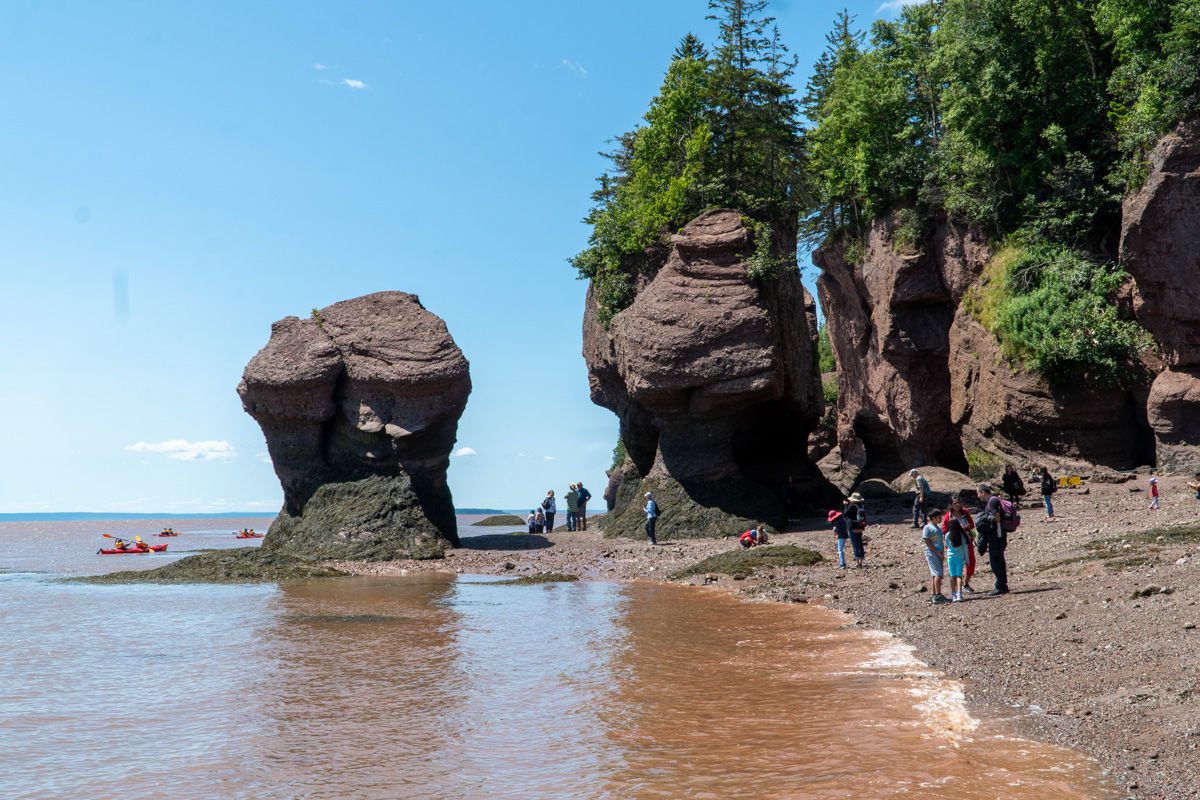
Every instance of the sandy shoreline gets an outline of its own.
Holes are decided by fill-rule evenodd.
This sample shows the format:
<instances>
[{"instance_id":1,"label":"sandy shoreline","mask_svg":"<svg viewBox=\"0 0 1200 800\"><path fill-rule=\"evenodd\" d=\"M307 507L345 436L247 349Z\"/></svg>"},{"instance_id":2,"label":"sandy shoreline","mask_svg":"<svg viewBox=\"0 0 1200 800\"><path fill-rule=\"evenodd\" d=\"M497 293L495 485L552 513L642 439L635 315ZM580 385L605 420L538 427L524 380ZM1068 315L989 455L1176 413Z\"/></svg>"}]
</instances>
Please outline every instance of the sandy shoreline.
<instances>
[{"instance_id":1,"label":"sandy shoreline","mask_svg":"<svg viewBox=\"0 0 1200 800\"><path fill-rule=\"evenodd\" d=\"M851 613L860 625L893 633L915 647L920 659L966 685L969 700L1015 718L1019 730L1030 737L1066 745L1095 757L1109 772L1114 785L1136 798L1174 798L1200 795L1200 577L1200 506L1179 477L1163 479L1163 511L1147 512L1143 481L1121 485L1091 485L1086 493L1064 491L1055 496L1059 520L1046 523L1039 507L1023 511L1023 523L1007 549L1012 593L999 598L980 593L955 606L931 606L923 587L929 574L921 558L919 538L901 502L867 504L872 523L866 570L837 570L833 534L816 518L772 540L819 550L828 560L815 566L771 569L737 582L726 576L698 576L686 582L727 587L748 599L819 603ZM670 574L701 559L736 548L735 539L673 541L652 549L644 542L606 538L596 531L544 535L488 535L468 539L441 561L338 564L357 575L436 571L518 576L561 571L594 580L669 580ZM983 558L974 586L990 591L991 575ZM1146 533L1176 526L1188 526L1193 532Z\"/></svg>"}]
</instances>

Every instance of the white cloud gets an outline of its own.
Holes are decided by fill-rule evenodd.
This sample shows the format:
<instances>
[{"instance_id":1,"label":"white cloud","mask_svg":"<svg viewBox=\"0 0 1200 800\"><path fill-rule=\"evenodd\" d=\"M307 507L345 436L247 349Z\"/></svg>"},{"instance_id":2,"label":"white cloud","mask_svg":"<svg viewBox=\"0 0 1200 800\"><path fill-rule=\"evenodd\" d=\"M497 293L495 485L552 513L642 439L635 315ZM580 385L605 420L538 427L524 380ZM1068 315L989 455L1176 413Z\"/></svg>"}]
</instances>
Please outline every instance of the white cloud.
<instances>
[{"instance_id":1,"label":"white cloud","mask_svg":"<svg viewBox=\"0 0 1200 800\"><path fill-rule=\"evenodd\" d=\"M313 69L320 71L328 69L327 65L320 63L313 63Z\"/></svg>"},{"instance_id":2,"label":"white cloud","mask_svg":"<svg viewBox=\"0 0 1200 800\"><path fill-rule=\"evenodd\" d=\"M523 452L519 452L517 455L518 459L519 458L525 459L530 457L527 454Z\"/></svg>"},{"instance_id":3,"label":"white cloud","mask_svg":"<svg viewBox=\"0 0 1200 800\"><path fill-rule=\"evenodd\" d=\"M361 80L348 78L343 78L341 82L344 85L352 89L361 90L366 88L366 84Z\"/></svg>"},{"instance_id":4,"label":"white cloud","mask_svg":"<svg viewBox=\"0 0 1200 800\"><path fill-rule=\"evenodd\" d=\"M181 439L152 443L141 441L124 447L127 452L165 454L171 459L185 461L218 461L227 462L233 460L236 454L233 446L228 441L214 440L191 442Z\"/></svg>"},{"instance_id":5,"label":"white cloud","mask_svg":"<svg viewBox=\"0 0 1200 800\"><path fill-rule=\"evenodd\" d=\"M917 5L925 0L885 0L877 9L875 13L877 17L884 16L892 16L896 14L906 6Z\"/></svg>"},{"instance_id":6,"label":"white cloud","mask_svg":"<svg viewBox=\"0 0 1200 800\"><path fill-rule=\"evenodd\" d=\"M272 463L269 453L260 451L255 454L258 459L262 462L268 464Z\"/></svg>"},{"instance_id":7,"label":"white cloud","mask_svg":"<svg viewBox=\"0 0 1200 800\"><path fill-rule=\"evenodd\" d=\"M563 58L561 64L561 66L573 72L581 78L586 78L588 75L588 70L581 64L573 60Z\"/></svg>"},{"instance_id":8,"label":"white cloud","mask_svg":"<svg viewBox=\"0 0 1200 800\"><path fill-rule=\"evenodd\" d=\"M542 460L548 462L557 460L555 456L547 455L546 455L542 457Z\"/></svg>"},{"instance_id":9,"label":"white cloud","mask_svg":"<svg viewBox=\"0 0 1200 800\"><path fill-rule=\"evenodd\" d=\"M477 456L478 454L476 450L470 447L465 446L459 448L452 453L452 457L464 457Z\"/></svg>"}]
</instances>

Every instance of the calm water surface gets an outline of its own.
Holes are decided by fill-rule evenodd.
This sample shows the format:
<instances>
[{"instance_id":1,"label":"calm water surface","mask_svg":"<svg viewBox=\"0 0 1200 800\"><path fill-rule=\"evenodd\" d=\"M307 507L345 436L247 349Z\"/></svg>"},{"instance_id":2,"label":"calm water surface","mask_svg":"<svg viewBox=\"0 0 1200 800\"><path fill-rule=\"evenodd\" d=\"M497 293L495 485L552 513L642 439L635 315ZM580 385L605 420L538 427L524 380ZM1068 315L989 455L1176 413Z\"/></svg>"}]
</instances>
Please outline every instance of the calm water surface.
<instances>
[{"instance_id":1,"label":"calm water surface","mask_svg":"<svg viewBox=\"0 0 1200 800\"><path fill-rule=\"evenodd\" d=\"M0 523L0 631L0 797L7 798L624 798L1113 798L1094 765L1072 752L1011 737L1000 723L972 718L956 685L929 671L889 636L862 634L836 613L814 607L748 604L720 594L670 585L590 583L517 587L466 576L424 576L257 586L89 586L57 583L56 576L166 563L160 556L94 557L98 530L125 534L111 523ZM207 547L252 522L188 520L168 523L191 533L172 540L170 550ZM138 533L162 527L137 521Z\"/></svg>"}]
</instances>

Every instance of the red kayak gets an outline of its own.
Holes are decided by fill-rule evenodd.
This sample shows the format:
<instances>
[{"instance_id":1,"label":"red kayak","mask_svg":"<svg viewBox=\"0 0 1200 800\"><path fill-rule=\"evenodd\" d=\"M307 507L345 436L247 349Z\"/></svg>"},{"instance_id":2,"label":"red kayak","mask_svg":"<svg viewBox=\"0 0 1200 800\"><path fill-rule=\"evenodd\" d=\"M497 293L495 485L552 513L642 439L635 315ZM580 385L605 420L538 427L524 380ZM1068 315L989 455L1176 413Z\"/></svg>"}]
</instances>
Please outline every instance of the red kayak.
<instances>
[{"instance_id":1,"label":"red kayak","mask_svg":"<svg viewBox=\"0 0 1200 800\"><path fill-rule=\"evenodd\" d=\"M103 549L97 550L99 554L107 555L118 554L141 554L145 553L166 551L168 545L167 543L156 545L150 545L143 547L132 547L123 550L119 549Z\"/></svg>"},{"instance_id":2,"label":"red kayak","mask_svg":"<svg viewBox=\"0 0 1200 800\"><path fill-rule=\"evenodd\" d=\"M266 534L239 534L235 534L235 538L240 539L249 539L264 538Z\"/></svg>"},{"instance_id":3,"label":"red kayak","mask_svg":"<svg viewBox=\"0 0 1200 800\"><path fill-rule=\"evenodd\" d=\"M180 535L180 534L176 532L174 533L160 533L155 535L158 537L164 537L162 538L171 537L176 537Z\"/></svg>"}]
</instances>

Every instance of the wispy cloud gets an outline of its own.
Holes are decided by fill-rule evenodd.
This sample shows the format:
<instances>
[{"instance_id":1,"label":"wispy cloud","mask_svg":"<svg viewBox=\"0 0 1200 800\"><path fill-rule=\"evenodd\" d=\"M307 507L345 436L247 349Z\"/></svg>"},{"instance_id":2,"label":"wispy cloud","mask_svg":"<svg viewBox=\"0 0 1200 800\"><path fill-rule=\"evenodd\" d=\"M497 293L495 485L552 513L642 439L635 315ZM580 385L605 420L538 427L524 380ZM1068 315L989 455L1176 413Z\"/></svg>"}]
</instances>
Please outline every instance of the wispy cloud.
<instances>
[{"instance_id":1,"label":"wispy cloud","mask_svg":"<svg viewBox=\"0 0 1200 800\"><path fill-rule=\"evenodd\" d=\"M470 447L465 446L459 448L452 453L452 457L466 457L477 456L478 454L476 450Z\"/></svg>"},{"instance_id":2,"label":"wispy cloud","mask_svg":"<svg viewBox=\"0 0 1200 800\"><path fill-rule=\"evenodd\" d=\"M542 460L548 462L557 460L555 456L547 455L546 455L542 457Z\"/></svg>"},{"instance_id":3,"label":"wispy cloud","mask_svg":"<svg viewBox=\"0 0 1200 800\"><path fill-rule=\"evenodd\" d=\"M365 82L361 80L348 78L344 78L340 81L343 85L356 90L361 90L366 88Z\"/></svg>"},{"instance_id":4,"label":"wispy cloud","mask_svg":"<svg viewBox=\"0 0 1200 800\"><path fill-rule=\"evenodd\" d=\"M233 460L236 454L234 448L228 441L214 440L191 442L182 438L154 443L142 441L123 447L127 452L163 454L172 460L191 461L216 461L227 462Z\"/></svg>"},{"instance_id":5,"label":"wispy cloud","mask_svg":"<svg viewBox=\"0 0 1200 800\"><path fill-rule=\"evenodd\" d=\"M320 63L315 63L312 65L313 69L320 71L327 70L328 66L324 64Z\"/></svg>"},{"instance_id":6,"label":"wispy cloud","mask_svg":"<svg viewBox=\"0 0 1200 800\"><path fill-rule=\"evenodd\" d=\"M588 74L588 70L581 64L573 60L564 58L561 63L561 66L573 72L581 78L587 78Z\"/></svg>"},{"instance_id":7,"label":"wispy cloud","mask_svg":"<svg viewBox=\"0 0 1200 800\"><path fill-rule=\"evenodd\" d=\"M255 454L258 459L262 462L267 464L271 464L272 460L269 453L260 451Z\"/></svg>"},{"instance_id":8,"label":"wispy cloud","mask_svg":"<svg viewBox=\"0 0 1200 800\"><path fill-rule=\"evenodd\" d=\"M877 9L875 13L876 17L885 16L892 16L900 12L904 7L912 5L918 5L925 0L885 0Z\"/></svg>"}]
</instances>

